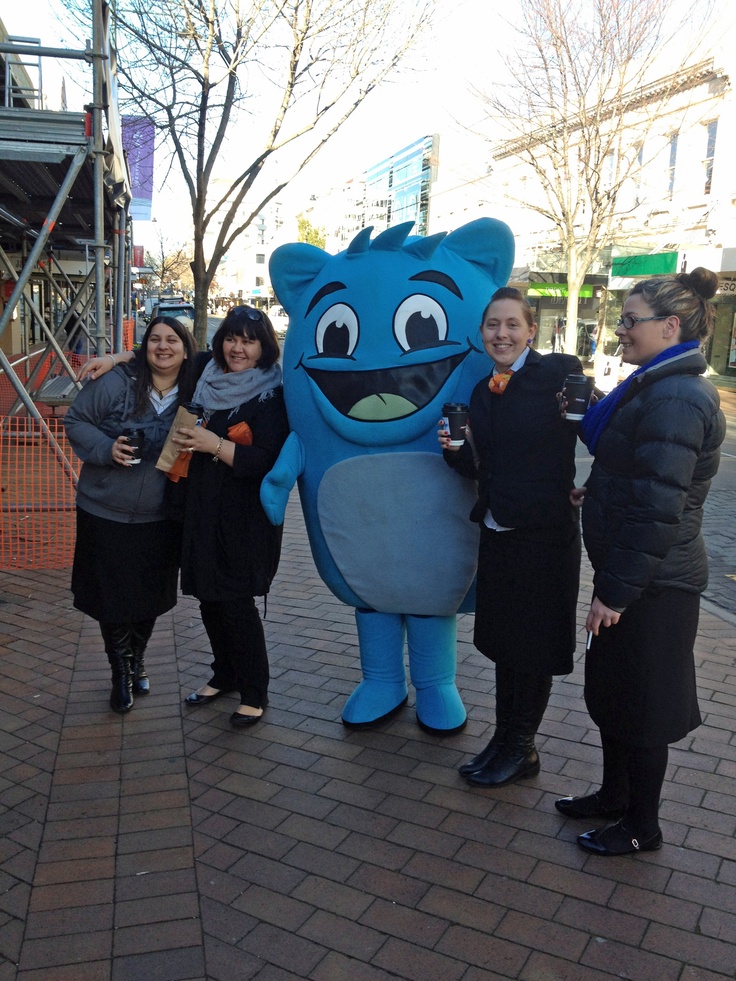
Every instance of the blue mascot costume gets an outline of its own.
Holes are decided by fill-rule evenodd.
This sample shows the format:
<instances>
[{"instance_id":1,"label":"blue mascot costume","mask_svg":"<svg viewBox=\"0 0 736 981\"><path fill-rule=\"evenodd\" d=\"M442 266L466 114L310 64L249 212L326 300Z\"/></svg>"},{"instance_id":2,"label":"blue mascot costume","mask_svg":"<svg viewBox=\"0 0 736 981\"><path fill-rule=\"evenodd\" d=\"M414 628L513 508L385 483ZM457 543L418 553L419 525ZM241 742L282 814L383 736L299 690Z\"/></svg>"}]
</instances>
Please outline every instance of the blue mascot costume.
<instances>
[{"instance_id":1,"label":"blue mascot costume","mask_svg":"<svg viewBox=\"0 0 736 981\"><path fill-rule=\"evenodd\" d=\"M390 228L371 240L372 227L361 230L345 251L333 256L309 244L289 244L274 250L269 267L275 292L290 317L284 350L284 391L292 431L274 467L263 483L260 497L273 524L282 524L289 494L297 480L312 552L321 577L338 598L355 608L363 679L343 707L343 722L349 726L366 726L383 720L405 703L408 695L404 653L406 642L418 722L423 728L443 735L463 728L467 715L455 684L457 612L472 608L479 528L468 520L477 496L473 484L455 474L443 461L436 435L443 402L468 401L474 386L490 369L478 335L483 310L493 292L508 281L515 249L509 227L484 217L454 231L424 238L409 236L413 222Z\"/></svg>"}]
</instances>

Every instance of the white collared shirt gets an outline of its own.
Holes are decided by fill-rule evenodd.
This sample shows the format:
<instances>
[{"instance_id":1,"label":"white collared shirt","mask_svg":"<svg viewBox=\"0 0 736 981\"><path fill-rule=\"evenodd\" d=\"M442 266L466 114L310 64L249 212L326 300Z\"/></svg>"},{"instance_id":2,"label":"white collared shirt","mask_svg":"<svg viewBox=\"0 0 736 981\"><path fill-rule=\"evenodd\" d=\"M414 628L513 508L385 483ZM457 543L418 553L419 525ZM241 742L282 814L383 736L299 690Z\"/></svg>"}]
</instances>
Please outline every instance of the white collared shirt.
<instances>
[{"instance_id":1,"label":"white collared shirt","mask_svg":"<svg viewBox=\"0 0 736 981\"><path fill-rule=\"evenodd\" d=\"M151 387L149 394L150 401L155 411L159 415L167 409L171 404L175 403L178 397L178 383L171 391L166 393L163 398L159 396L157 392Z\"/></svg>"}]
</instances>

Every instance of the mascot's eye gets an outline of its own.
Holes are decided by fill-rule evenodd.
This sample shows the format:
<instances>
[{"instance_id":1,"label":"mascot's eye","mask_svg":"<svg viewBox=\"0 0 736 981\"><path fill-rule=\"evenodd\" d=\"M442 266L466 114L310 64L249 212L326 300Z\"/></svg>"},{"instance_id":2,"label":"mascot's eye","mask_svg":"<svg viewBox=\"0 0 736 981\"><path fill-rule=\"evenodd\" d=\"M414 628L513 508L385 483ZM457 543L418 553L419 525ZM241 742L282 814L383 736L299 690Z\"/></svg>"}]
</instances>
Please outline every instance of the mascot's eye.
<instances>
[{"instance_id":1,"label":"mascot's eye","mask_svg":"<svg viewBox=\"0 0 736 981\"><path fill-rule=\"evenodd\" d=\"M429 296L416 294L406 298L401 304L394 315L394 334L401 347L406 351L431 347L445 340L447 336L447 317L441 305Z\"/></svg>"},{"instance_id":2,"label":"mascot's eye","mask_svg":"<svg viewBox=\"0 0 736 981\"><path fill-rule=\"evenodd\" d=\"M321 316L316 329L316 348L321 355L339 357L348 357L352 355L357 343L359 330L357 317L352 308L345 304L340 303L332 306Z\"/></svg>"}]
</instances>

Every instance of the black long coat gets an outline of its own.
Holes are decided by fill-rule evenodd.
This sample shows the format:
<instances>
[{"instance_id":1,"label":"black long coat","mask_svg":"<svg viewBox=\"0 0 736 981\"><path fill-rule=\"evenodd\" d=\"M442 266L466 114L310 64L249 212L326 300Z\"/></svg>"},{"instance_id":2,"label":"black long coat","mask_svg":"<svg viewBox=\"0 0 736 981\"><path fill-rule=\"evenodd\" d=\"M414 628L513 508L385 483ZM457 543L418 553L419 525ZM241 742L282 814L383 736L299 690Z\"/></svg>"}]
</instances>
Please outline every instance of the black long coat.
<instances>
[{"instance_id":1,"label":"black long coat","mask_svg":"<svg viewBox=\"0 0 736 981\"><path fill-rule=\"evenodd\" d=\"M233 468L213 460L209 454L194 453L187 479L181 570L182 591L206 602L237 601L243 597L265 595L277 570L280 553L282 528L271 525L261 505L259 494L261 481L272 467L289 432L283 392L280 387L271 393L251 399L233 411L223 410L215 412L208 421L208 428L220 436L227 435L228 428L245 421L253 432L252 446L236 445Z\"/></svg>"},{"instance_id":2,"label":"black long coat","mask_svg":"<svg viewBox=\"0 0 736 981\"><path fill-rule=\"evenodd\" d=\"M562 354L541 355L531 349L523 367L512 376L503 395L490 394L487 377L476 386L470 401L470 424L479 459L477 470L468 443L458 453L444 452L446 461L465 476L479 478L479 499L472 517L481 523L489 508L497 523L514 530L497 532L482 528L479 556L474 643L485 656L515 670L531 674L563 674L571 672L576 641L576 612L581 552L578 516L568 499L575 475L576 425L561 419L557 397L568 374L583 372L578 358Z\"/></svg>"}]
</instances>

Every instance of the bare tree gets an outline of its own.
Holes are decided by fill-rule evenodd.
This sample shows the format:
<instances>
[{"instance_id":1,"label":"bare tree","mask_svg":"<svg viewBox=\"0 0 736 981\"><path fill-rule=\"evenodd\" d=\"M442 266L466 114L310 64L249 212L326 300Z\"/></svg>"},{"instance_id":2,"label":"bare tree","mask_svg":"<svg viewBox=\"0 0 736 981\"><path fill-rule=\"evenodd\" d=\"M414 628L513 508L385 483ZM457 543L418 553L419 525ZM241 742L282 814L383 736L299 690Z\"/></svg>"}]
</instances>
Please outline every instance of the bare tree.
<instances>
[{"instance_id":1,"label":"bare tree","mask_svg":"<svg viewBox=\"0 0 736 981\"><path fill-rule=\"evenodd\" d=\"M524 194L523 203L543 217L556 231L567 270L568 292L565 349L574 353L577 339L578 298L586 274L610 239L620 213L621 190L640 168L640 150L658 115L671 98L704 81L711 70L704 62L689 68L681 58L673 73L671 57L667 75L652 82L657 73L663 75L661 55L669 50L673 23L681 30L682 21L676 14L677 0L519 0L520 17L515 25L518 42L505 62L511 82L481 97L491 123L502 126L509 138L494 144L493 160L517 158L541 188L541 195Z\"/></svg>"},{"instance_id":2,"label":"bare tree","mask_svg":"<svg viewBox=\"0 0 736 981\"><path fill-rule=\"evenodd\" d=\"M172 248L166 241L162 234L158 236L158 246L154 252L147 251L145 257L145 264L153 270L158 282L159 293L176 284L185 289L192 287L191 258L190 250L182 246Z\"/></svg>"},{"instance_id":3,"label":"bare tree","mask_svg":"<svg viewBox=\"0 0 736 981\"><path fill-rule=\"evenodd\" d=\"M380 82L390 76L430 22L434 0L299 0L118 0L113 9L122 110L150 117L162 138L161 145L171 154L170 164L184 179L193 225L193 259L197 340L205 342L208 291L221 259L269 202L305 167ZM85 0L65 0L71 8Z\"/></svg>"}]
</instances>

